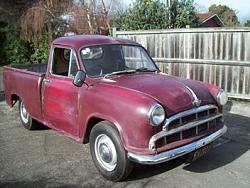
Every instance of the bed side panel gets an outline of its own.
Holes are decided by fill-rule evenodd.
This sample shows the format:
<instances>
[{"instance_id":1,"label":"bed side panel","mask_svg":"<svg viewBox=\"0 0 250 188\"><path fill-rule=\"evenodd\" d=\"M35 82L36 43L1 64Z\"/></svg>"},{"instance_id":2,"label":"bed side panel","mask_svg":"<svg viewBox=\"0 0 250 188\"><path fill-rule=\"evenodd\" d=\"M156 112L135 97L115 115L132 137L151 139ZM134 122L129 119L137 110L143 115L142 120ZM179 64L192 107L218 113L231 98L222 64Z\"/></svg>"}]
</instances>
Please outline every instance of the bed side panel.
<instances>
[{"instance_id":1,"label":"bed side panel","mask_svg":"<svg viewBox=\"0 0 250 188\"><path fill-rule=\"evenodd\" d=\"M12 96L16 95L23 101L26 108L30 115L34 118L42 122L41 94L41 87L43 76L43 74L13 68L7 67L5 67L3 76L4 88L5 99L8 105L12 106L13 105Z\"/></svg>"}]
</instances>

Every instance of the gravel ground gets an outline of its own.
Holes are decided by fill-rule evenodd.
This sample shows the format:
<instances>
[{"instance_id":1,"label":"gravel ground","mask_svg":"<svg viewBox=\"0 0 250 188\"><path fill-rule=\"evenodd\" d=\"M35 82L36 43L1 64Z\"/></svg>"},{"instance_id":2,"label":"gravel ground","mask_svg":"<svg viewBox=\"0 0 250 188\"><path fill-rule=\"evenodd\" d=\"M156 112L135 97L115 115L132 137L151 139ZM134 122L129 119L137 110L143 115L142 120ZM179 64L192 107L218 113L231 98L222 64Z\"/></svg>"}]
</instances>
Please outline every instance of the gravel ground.
<instances>
[{"instance_id":1,"label":"gravel ground","mask_svg":"<svg viewBox=\"0 0 250 188\"><path fill-rule=\"evenodd\" d=\"M249 150L250 146L250 103L246 102L229 102L225 112L225 120L228 127L228 132L217 142L216 147L204 156L191 164L184 164L184 157L158 165L152 166L146 166L136 165L131 175L126 181L115 183L106 180L100 176L93 164L91 158L89 151L89 145L83 145L75 143L74 141L59 134L50 129L44 129L33 131L28 131L21 127L18 115L17 106L11 109L4 102L0 102L0 187L21 187L25 188L34 187L98 187L106 188L115 187L137 188L142 187L198 187L219 187L236 188L234 187L246 188L250 188L250 154Z\"/></svg>"}]
</instances>

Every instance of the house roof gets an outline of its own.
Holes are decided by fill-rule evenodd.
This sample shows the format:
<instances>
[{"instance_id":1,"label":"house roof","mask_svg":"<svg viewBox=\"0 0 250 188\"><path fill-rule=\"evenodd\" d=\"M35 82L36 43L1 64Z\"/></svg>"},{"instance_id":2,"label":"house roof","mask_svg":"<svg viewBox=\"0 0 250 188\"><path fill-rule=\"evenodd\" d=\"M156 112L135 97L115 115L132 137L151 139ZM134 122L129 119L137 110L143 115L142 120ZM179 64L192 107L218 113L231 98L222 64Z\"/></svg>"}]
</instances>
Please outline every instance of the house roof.
<instances>
[{"instance_id":1,"label":"house roof","mask_svg":"<svg viewBox=\"0 0 250 188\"><path fill-rule=\"evenodd\" d=\"M216 19L216 21L220 26L224 26L224 23L223 22L217 14L211 12L208 12L204 13L199 13L195 15L197 16L200 23L202 24L206 22L211 19Z\"/></svg>"}]
</instances>

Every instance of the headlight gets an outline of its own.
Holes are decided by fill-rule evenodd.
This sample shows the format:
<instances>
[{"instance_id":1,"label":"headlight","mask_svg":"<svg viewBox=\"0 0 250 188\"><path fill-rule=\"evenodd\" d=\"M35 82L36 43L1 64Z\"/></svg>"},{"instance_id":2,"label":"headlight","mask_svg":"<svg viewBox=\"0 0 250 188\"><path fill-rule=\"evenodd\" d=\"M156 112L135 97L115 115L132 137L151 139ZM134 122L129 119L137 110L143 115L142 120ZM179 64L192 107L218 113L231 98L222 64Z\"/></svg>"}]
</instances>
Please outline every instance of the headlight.
<instances>
[{"instance_id":1,"label":"headlight","mask_svg":"<svg viewBox=\"0 0 250 188\"><path fill-rule=\"evenodd\" d=\"M217 96L217 100L219 104L223 106L224 105L227 103L228 99L227 93L222 89L221 89Z\"/></svg>"},{"instance_id":2,"label":"headlight","mask_svg":"<svg viewBox=\"0 0 250 188\"><path fill-rule=\"evenodd\" d=\"M149 112L149 118L151 125L156 126L160 125L164 120L165 118L165 113L164 108L159 104L155 104L157 105L152 106Z\"/></svg>"}]
</instances>

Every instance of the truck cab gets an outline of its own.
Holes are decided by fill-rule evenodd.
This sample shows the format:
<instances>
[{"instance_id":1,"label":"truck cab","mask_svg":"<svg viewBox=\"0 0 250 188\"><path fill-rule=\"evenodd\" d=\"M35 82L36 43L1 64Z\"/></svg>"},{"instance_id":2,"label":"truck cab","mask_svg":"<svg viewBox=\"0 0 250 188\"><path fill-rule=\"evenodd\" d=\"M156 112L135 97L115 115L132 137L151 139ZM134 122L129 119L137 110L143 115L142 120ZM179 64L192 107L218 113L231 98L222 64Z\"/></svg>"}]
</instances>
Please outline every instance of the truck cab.
<instances>
[{"instance_id":1,"label":"truck cab","mask_svg":"<svg viewBox=\"0 0 250 188\"><path fill-rule=\"evenodd\" d=\"M223 135L227 129L224 123L222 109L227 101L227 94L221 89L207 83L175 77L161 72L148 53L141 45L133 41L105 36L91 35L80 35L78 36L62 37L57 39L52 43L47 65L38 65L8 66L4 67L4 91L7 104L12 107L15 103L19 101L19 114L22 125L28 130L35 129L43 124L83 144L89 143L91 156L96 167L104 177L113 181L120 181L129 175L135 163L150 165L161 163L188 154L193 160L205 154L211 147L213 142Z\"/></svg>"}]
</instances>

